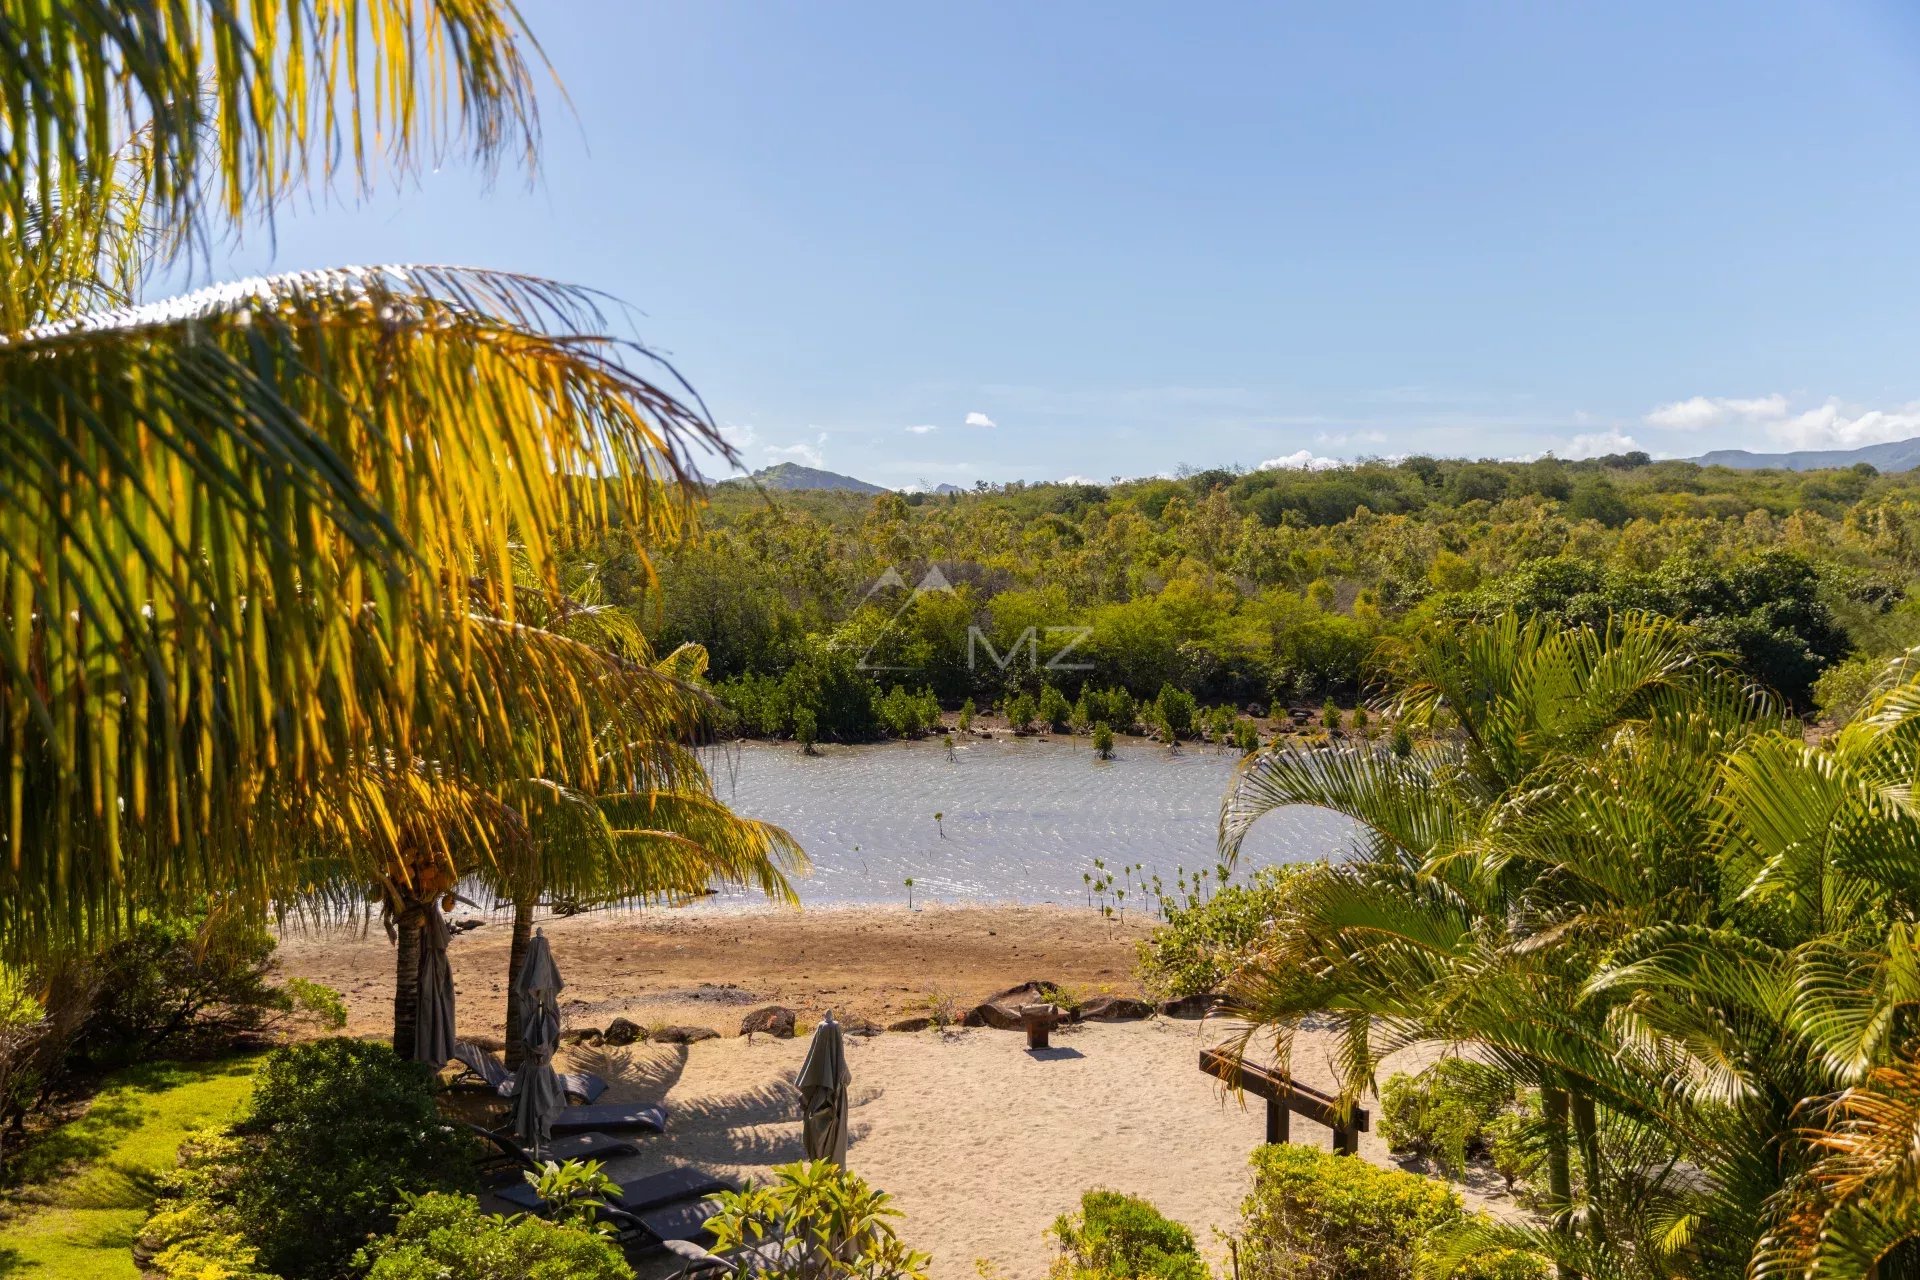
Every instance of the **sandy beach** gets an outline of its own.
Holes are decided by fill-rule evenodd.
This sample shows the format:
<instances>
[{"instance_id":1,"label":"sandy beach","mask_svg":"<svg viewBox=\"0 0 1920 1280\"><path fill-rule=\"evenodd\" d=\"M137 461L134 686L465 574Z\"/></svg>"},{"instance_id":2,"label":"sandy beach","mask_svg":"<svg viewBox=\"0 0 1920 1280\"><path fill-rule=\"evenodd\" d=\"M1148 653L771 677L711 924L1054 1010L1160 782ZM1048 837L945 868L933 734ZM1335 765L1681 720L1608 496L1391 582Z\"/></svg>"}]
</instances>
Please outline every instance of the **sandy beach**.
<instances>
[{"instance_id":1,"label":"sandy beach","mask_svg":"<svg viewBox=\"0 0 1920 1280\"><path fill-rule=\"evenodd\" d=\"M723 1037L689 1045L642 1043L623 1048L571 1046L562 1057L611 1081L609 1098L665 1102L669 1131L609 1170L627 1178L680 1162L743 1178L803 1157L793 1079L808 1041L738 1036L740 1014L765 1003L784 1004L811 1020L830 1009L882 1023L913 1015L935 995L961 1008L1025 979L1048 979L1082 992L1135 993L1132 964L1143 921L1109 922L1091 911L1048 907L969 907L575 917L545 925L567 984L564 1003L568 1027L602 1026L613 1017L713 1027ZM850 1166L895 1197L903 1237L934 1256L934 1280L964 1280L979 1275L1040 1280L1056 1253L1046 1228L1088 1188L1107 1187L1144 1196L1191 1229L1217 1263L1248 1185L1248 1156L1264 1133L1260 1101L1239 1099L1198 1069L1198 1054L1233 1030L1219 1023L1157 1018L1141 1022L1081 1025L1056 1032L1052 1051L1029 1053L1018 1033L989 1030L896 1032L847 1039L854 1084ZM295 934L281 948L286 969L347 991L354 1034L377 1034L389 1029L392 949L377 930L370 936ZM499 1034L508 936L503 922L458 936L452 946L462 1034ZM1308 1031L1295 1042L1295 1077L1323 1089L1334 1085L1327 1038ZM1483 1185L1461 1190L1472 1204L1501 1211L1504 1199ZM1362 1136L1361 1157L1394 1164L1376 1133ZM1328 1133L1296 1119L1295 1140L1330 1147ZM1395 1066L1416 1070L1423 1056L1412 1052Z\"/></svg>"},{"instance_id":2,"label":"sandy beach","mask_svg":"<svg viewBox=\"0 0 1920 1280\"><path fill-rule=\"evenodd\" d=\"M885 1024L921 1013L937 1001L964 1008L1028 978L1048 980L1081 994L1136 994L1135 949L1151 928L1133 912L1123 922L1084 908L931 906L669 911L593 913L542 922L566 983L562 1006L568 1027L603 1026L618 1016L646 1026L661 1022L710 1027L724 1035L736 1034L743 1012L769 1003L793 1007L809 1022L832 1010ZM279 946L284 971L335 987L347 996L350 1035L390 1032L394 950L377 925L369 931L290 931ZM488 924L455 937L450 946L462 1036L502 1036L511 927L505 917L487 917Z\"/></svg>"}]
</instances>

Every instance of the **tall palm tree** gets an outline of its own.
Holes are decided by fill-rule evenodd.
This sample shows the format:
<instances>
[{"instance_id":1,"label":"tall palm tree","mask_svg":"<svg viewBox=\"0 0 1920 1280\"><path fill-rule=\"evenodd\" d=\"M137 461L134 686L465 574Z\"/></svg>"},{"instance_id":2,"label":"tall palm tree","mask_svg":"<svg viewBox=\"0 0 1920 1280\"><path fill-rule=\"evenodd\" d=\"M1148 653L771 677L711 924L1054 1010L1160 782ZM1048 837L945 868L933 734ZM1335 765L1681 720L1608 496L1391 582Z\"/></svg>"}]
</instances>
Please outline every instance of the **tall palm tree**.
<instances>
[{"instance_id":1,"label":"tall palm tree","mask_svg":"<svg viewBox=\"0 0 1920 1280\"><path fill-rule=\"evenodd\" d=\"M253 4L100 5L88 0L0 0L0 358L0 944L25 951L108 927L135 902L156 906L218 892L254 902L301 887L316 806L380 825L367 778L427 767L482 781L563 774L593 784L609 763L570 651L525 635L511 583L516 556L556 593L565 540L575 532L623 528L637 538L670 535L687 520L688 446L724 448L705 416L639 346L610 338L591 294L547 281L481 270L412 266L313 271L242 281L163 301L141 301L149 275L314 184L359 183L461 150L488 167L532 156L538 132L529 39L509 0L266 0Z\"/></svg>"},{"instance_id":2,"label":"tall palm tree","mask_svg":"<svg viewBox=\"0 0 1920 1280\"><path fill-rule=\"evenodd\" d=\"M523 595L522 616L531 624L624 664L650 664L659 688L654 706L665 715L642 724L627 719L607 726L617 744L621 733L649 735L643 743L622 742L624 759L608 761L599 786L569 787L553 776L521 780L498 790L496 798L522 819L521 833L472 866L474 875L513 911L507 990L507 1059L514 1066L522 1053L517 987L513 981L530 943L535 913L543 901L579 907L685 901L721 884L749 885L780 901L795 901L787 874L804 867L804 855L788 833L776 826L735 815L717 799L694 744L708 733L714 701L702 686L709 657L701 645L683 645L656 662L639 617L630 609L609 602L598 564L574 559L564 569L559 597L541 589L530 564L520 563L516 586Z\"/></svg>"}]
</instances>

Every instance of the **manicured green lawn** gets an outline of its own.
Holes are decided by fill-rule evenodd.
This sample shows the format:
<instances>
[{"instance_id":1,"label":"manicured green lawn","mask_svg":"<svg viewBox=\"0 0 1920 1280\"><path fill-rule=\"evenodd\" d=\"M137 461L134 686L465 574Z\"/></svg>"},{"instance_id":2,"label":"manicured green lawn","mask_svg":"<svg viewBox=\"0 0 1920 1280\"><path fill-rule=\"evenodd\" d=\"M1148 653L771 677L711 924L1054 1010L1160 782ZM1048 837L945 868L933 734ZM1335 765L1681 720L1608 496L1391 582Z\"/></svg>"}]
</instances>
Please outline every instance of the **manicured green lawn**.
<instances>
[{"instance_id":1,"label":"manicured green lawn","mask_svg":"<svg viewBox=\"0 0 1920 1280\"><path fill-rule=\"evenodd\" d=\"M226 1120L247 1097L260 1058L252 1056L207 1063L146 1063L114 1074L84 1117L53 1133L29 1153L16 1184L31 1201L0 1224L0 1277L23 1280L137 1280L129 1247L153 1200L155 1176L174 1167L179 1145L191 1130Z\"/></svg>"}]
</instances>

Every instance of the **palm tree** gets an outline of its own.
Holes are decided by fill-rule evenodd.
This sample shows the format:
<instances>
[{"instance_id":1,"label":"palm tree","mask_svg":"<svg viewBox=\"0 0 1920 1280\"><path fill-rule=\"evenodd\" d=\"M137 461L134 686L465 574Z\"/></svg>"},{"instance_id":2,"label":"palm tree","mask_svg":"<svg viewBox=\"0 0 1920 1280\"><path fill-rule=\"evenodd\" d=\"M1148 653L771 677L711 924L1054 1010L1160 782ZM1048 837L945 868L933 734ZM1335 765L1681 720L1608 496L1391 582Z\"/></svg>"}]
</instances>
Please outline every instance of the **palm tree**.
<instances>
[{"instance_id":1,"label":"palm tree","mask_svg":"<svg viewBox=\"0 0 1920 1280\"><path fill-rule=\"evenodd\" d=\"M1679 624L1637 615L1615 619L1604 631L1566 630L1508 616L1483 629L1431 636L1410 655L1395 720L1450 731L1442 743L1404 757L1363 746L1333 751L1274 751L1244 762L1222 806L1221 848L1231 859L1253 823L1277 806L1306 803L1343 813L1359 826L1355 859L1303 883L1292 913L1228 993L1250 1026L1272 1032L1284 1059L1292 1030L1310 1016L1338 1014L1344 1093L1352 1101L1373 1084L1376 1062L1399 1047L1422 1040L1472 1046L1543 1097L1550 1202L1564 1226L1575 1220L1573 1154L1580 1154L1589 1190L1601 1183L1597 1099L1632 1086L1608 1065L1604 1011L1582 1005L1582 988L1599 956L1588 921L1618 913L1671 846L1666 838L1644 846L1641 866L1617 861L1611 885L1591 866L1587 882L1558 868L1550 875L1522 855L1552 835L1586 831L1542 801L1584 794L1579 769L1612 751L1640 752L1670 768L1681 795L1699 776L1695 757L1672 743L1737 734L1756 708L1753 696L1698 653ZM1609 900L1610 891L1625 887L1626 902Z\"/></svg>"},{"instance_id":2,"label":"palm tree","mask_svg":"<svg viewBox=\"0 0 1920 1280\"><path fill-rule=\"evenodd\" d=\"M702 645L684 644L656 662L640 621L631 609L610 603L598 563L574 559L565 564L558 597L542 588L528 563L519 563L516 582L526 623L627 664L649 664L658 678L653 707L665 714L647 723L624 722L608 730L649 734L644 743L624 742L625 760L608 761L598 790L574 789L551 777L522 780L499 790L498 798L522 816L524 832L473 866L477 878L514 911L507 986L507 1060L512 1066L521 1054L517 991L513 982L531 939L534 915L543 900L573 909L604 905L685 901L721 884L750 885L778 901L796 901L787 876L806 862L798 845L780 827L737 816L713 796L713 787L693 745L707 733L715 702L703 687L709 657Z\"/></svg>"},{"instance_id":3,"label":"palm tree","mask_svg":"<svg viewBox=\"0 0 1920 1280\"><path fill-rule=\"evenodd\" d=\"M1856 1275L1912 1231L1882 1211L1901 1194L1895 1079L1913 1063L1920 970L1920 831L1907 786L1920 767L1920 682L1896 671L1890 691L1823 747L1771 725L1768 706L1704 666L1669 696L1650 687L1646 674L1672 665L1641 635L1632 661L1591 660L1643 624L1630 619L1594 636L1509 644L1521 627L1441 645L1511 655L1505 682L1489 666L1444 694L1463 742L1407 761L1348 756L1256 764L1227 810L1229 835L1287 794L1333 804L1362 822L1368 843L1354 861L1306 882L1259 960L1235 981L1234 997L1251 1021L1285 1036L1309 1012L1336 1013L1345 1031L1347 1092L1358 1095L1380 1055L1415 1039L1465 1047L1547 1103L1552 1221L1545 1230L1482 1225L1461 1232L1439 1270L1489 1244L1529 1249L1578 1275L1731 1276L1804 1264L1838 1228L1861 1248L1835 1248L1833 1275ZM1806 1133L1810 1111L1836 1128Z\"/></svg>"},{"instance_id":4,"label":"palm tree","mask_svg":"<svg viewBox=\"0 0 1920 1280\"><path fill-rule=\"evenodd\" d=\"M559 775L590 786L630 770L594 731L574 652L525 633L512 583L516 557L557 595L564 532L623 528L637 539L671 535L687 519L688 445L724 447L704 415L637 345L612 339L590 294L546 281L482 270L410 266L315 271L248 280L158 302L140 301L149 276L313 183L359 182L461 149L489 168L533 154L538 129L528 38L508 0L268 0L252 5L99 6L74 0L0 0L0 215L0 760L0 943L24 951L109 928L128 911L219 893L251 905L304 886L316 808L393 845L397 831L372 780L437 770L476 782Z\"/></svg>"}]
</instances>

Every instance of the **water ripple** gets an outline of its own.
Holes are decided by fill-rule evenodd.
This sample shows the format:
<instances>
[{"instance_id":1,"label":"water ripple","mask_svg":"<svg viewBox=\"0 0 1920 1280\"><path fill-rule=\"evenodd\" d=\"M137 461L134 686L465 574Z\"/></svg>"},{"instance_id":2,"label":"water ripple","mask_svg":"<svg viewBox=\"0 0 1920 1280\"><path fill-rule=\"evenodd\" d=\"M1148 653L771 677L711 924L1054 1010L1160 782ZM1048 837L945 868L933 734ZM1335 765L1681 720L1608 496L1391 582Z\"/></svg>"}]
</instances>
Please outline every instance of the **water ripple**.
<instances>
[{"instance_id":1,"label":"water ripple","mask_svg":"<svg viewBox=\"0 0 1920 1280\"><path fill-rule=\"evenodd\" d=\"M1237 753L1193 744L1174 756L1151 744L1123 741L1114 761L1098 762L1085 740L992 740L958 744L953 759L935 742L832 749L808 759L791 746L752 744L728 752L714 766L721 796L742 813L780 824L795 834L813 861L813 873L798 885L803 902L816 905L904 902L906 877L914 878L914 901L1082 903L1096 857L1117 875L1120 865L1142 864L1141 881L1159 875L1170 891L1179 872L1214 866L1219 803L1238 759ZM1276 811L1257 824L1244 846L1240 868L1339 856L1347 850L1352 824L1325 811L1298 807ZM1136 889L1127 906L1142 902Z\"/></svg>"}]
</instances>

